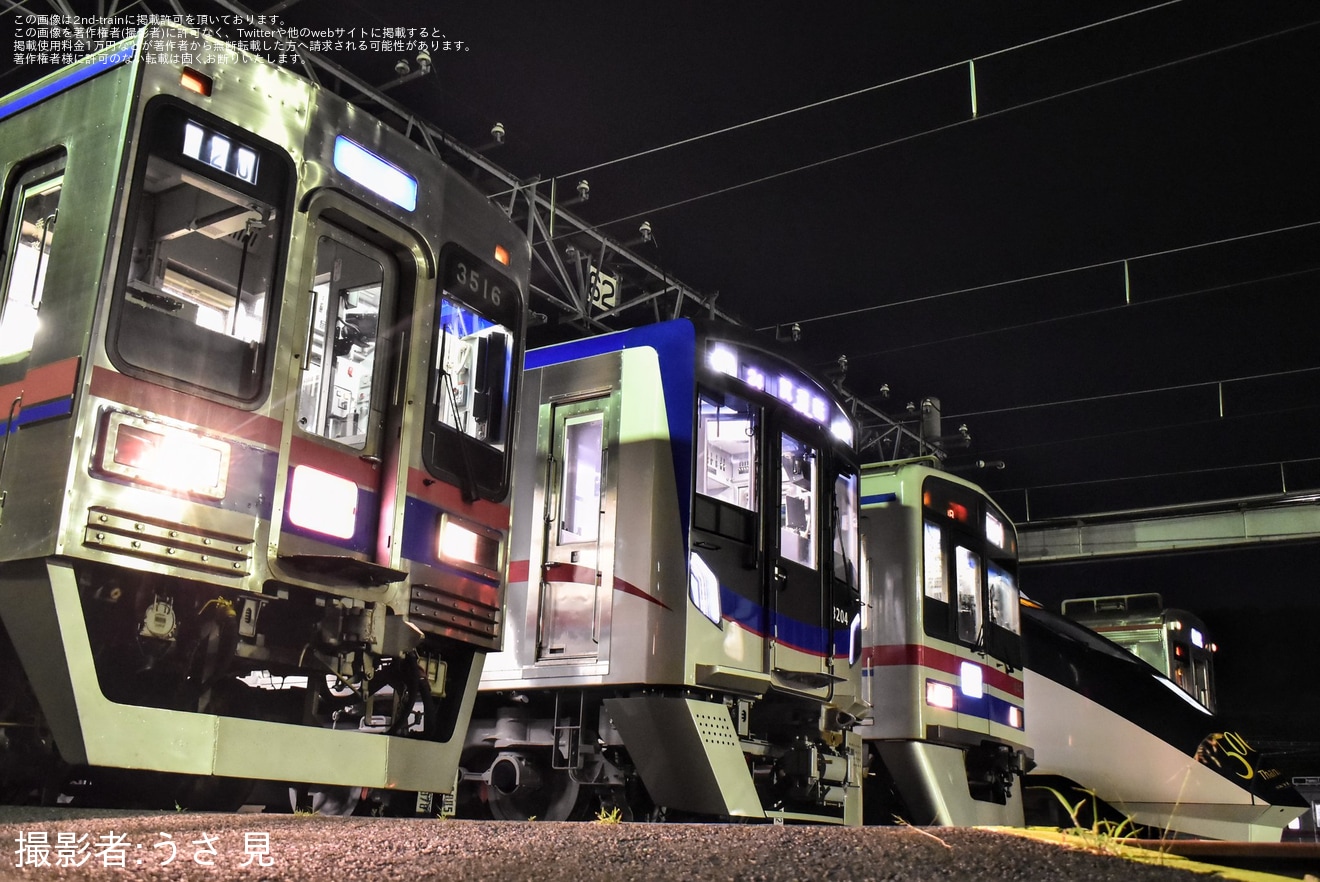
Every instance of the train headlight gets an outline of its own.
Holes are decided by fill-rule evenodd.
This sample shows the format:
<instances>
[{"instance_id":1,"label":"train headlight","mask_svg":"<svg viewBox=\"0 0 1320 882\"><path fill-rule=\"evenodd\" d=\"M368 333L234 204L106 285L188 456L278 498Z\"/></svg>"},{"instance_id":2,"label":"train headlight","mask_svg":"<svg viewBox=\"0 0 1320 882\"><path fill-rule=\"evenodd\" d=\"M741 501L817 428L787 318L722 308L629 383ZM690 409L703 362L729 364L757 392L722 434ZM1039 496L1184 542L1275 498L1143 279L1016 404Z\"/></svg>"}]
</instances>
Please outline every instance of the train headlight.
<instances>
[{"instance_id":1,"label":"train headlight","mask_svg":"<svg viewBox=\"0 0 1320 882\"><path fill-rule=\"evenodd\" d=\"M955 705L955 692L951 684L933 680L926 680L926 704L945 709L952 710Z\"/></svg>"},{"instance_id":2,"label":"train headlight","mask_svg":"<svg viewBox=\"0 0 1320 882\"><path fill-rule=\"evenodd\" d=\"M290 522L305 529L343 539L352 538L356 531L358 489L356 483L351 480L300 464L294 468L291 484L288 517Z\"/></svg>"},{"instance_id":3,"label":"train headlight","mask_svg":"<svg viewBox=\"0 0 1320 882\"><path fill-rule=\"evenodd\" d=\"M849 664L854 665L860 660L862 652L862 618L860 612L852 618L849 627Z\"/></svg>"},{"instance_id":4,"label":"train headlight","mask_svg":"<svg viewBox=\"0 0 1320 882\"><path fill-rule=\"evenodd\" d=\"M501 538L499 532L478 525L461 522L451 518L447 514L442 516L438 537L437 553L440 559L468 570L476 570L495 577L500 572Z\"/></svg>"},{"instance_id":5,"label":"train headlight","mask_svg":"<svg viewBox=\"0 0 1320 882\"><path fill-rule=\"evenodd\" d=\"M1013 728L1021 730L1023 727L1023 717L1021 708L1015 705L1010 705L1008 709L1008 725Z\"/></svg>"},{"instance_id":6,"label":"train headlight","mask_svg":"<svg viewBox=\"0 0 1320 882\"><path fill-rule=\"evenodd\" d=\"M960 666L959 688L962 693L972 699L981 699L984 694L983 673L980 665L969 661L963 661Z\"/></svg>"},{"instance_id":7,"label":"train headlight","mask_svg":"<svg viewBox=\"0 0 1320 882\"><path fill-rule=\"evenodd\" d=\"M690 598L699 611L717 626L721 623L722 615L719 580L714 573L694 551L690 556L690 567L689 588Z\"/></svg>"},{"instance_id":8,"label":"train headlight","mask_svg":"<svg viewBox=\"0 0 1320 882\"><path fill-rule=\"evenodd\" d=\"M101 452L100 471L119 476L133 482L221 500L225 495L231 452L230 445L224 441L123 413L113 411L107 420L105 443Z\"/></svg>"},{"instance_id":9,"label":"train headlight","mask_svg":"<svg viewBox=\"0 0 1320 882\"><path fill-rule=\"evenodd\" d=\"M834 436L847 444L851 445L853 441L853 429L851 424L846 419L840 418L836 418L832 423L830 428L831 432Z\"/></svg>"},{"instance_id":10,"label":"train headlight","mask_svg":"<svg viewBox=\"0 0 1320 882\"><path fill-rule=\"evenodd\" d=\"M738 377L738 360L736 354L726 347L717 346L711 348L708 355L708 363L712 370L733 377Z\"/></svg>"}]
</instances>

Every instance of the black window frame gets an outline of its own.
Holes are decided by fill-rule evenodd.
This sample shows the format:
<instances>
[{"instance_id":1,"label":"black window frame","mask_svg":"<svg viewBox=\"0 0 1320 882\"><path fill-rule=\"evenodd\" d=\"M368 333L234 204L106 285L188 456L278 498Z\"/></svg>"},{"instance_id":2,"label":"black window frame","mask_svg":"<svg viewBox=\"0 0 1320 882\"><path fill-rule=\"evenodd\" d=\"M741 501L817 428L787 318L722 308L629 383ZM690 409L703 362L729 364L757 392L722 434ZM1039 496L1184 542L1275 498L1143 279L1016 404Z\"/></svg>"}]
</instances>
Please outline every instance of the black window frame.
<instances>
[{"instance_id":1,"label":"black window frame","mask_svg":"<svg viewBox=\"0 0 1320 882\"><path fill-rule=\"evenodd\" d=\"M285 149L211 112L173 96L163 95L152 98L145 106L138 131L141 144L129 181L129 195L123 223L124 241L120 243L105 348L112 363L121 373L245 409L255 409L268 396L273 370L291 235L297 175L293 161ZM160 365L137 355L147 343L139 340L136 353L127 343L133 336L145 336L126 323L131 307L126 301L135 235L146 196L144 186L148 167L153 156L273 208L280 228L273 239L274 260L271 266L262 339L248 369L256 378L246 383L220 384L202 382L207 353L188 352L185 344L176 345L173 354L194 369L186 377L159 369ZM254 184L185 154L181 144L165 143L160 134L172 123L178 131L189 120L260 152L258 183Z\"/></svg>"},{"instance_id":2,"label":"black window frame","mask_svg":"<svg viewBox=\"0 0 1320 882\"><path fill-rule=\"evenodd\" d=\"M435 301L434 338L427 359L427 398L424 413L422 463L431 475L460 487L466 499L500 501L508 495L511 479L514 416L517 410L523 364L526 313L522 294L510 272L496 267L457 243L447 243L441 251ZM504 377L505 399L501 406L501 447L496 447L440 421L441 379L443 372L437 362L441 329L440 313L444 300L450 300L486 320L507 328L512 338L512 351L509 355L509 368ZM500 280L499 300L491 300L485 287L476 292L456 282L458 266L479 269L484 277ZM475 296L487 292L485 299Z\"/></svg>"},{"instance_id":3,"label":"black window frame","mask_svg":"<svg viewBox=\"0 0 1320 882\"><path fill-rule=\"evenodd\" d=\"M4 331L3 320L10 304L9 291L13 278L15 250L21 236L20 228L26 192L59 178L60 196L55 210L58 216L58 202L63 200L69 166L67 149L60 147L15 163L11 168L5 183L0 211L0 234L5 238L0 243L0 332ZM24 350L0 357L0 383L8 377L10 365L22 365L30 358L36 335ZM38 309L44 298L52 262L47 258L47 274L43 279L39 294ZM54 238L49 247L53 253ZM17 379L21 373L12 378Z\"/></svg>"},{"instance_id":4,"label":"black window frame","mask_svg":"<svg viewBox=\"0 0 1320 882\"><path fill-rule=\"evenodd\" d=\"M1015 548L999 548L986 536L985 519L988 510L1010 531L1012 523L985 498L968 487L930 475L922 483L922 530L928 522L939 527L941 536L941 562L946 565L946 590L950 599L943 602L927 595L924 589L926 580L924 551L922 557L923 632L928 636L984 652L1014 668L1022 668L1024 659L1022 636L990 620L989 571L992 564L1010 577L1020 593L1019 576ZM979 557L981 620L979 639L972 641L961 639L958 630L955 580L948 578L947 565L956 546L964 547ZM944 514L950 502L965 508L966 520L962 521ZM925 503L928 492L934 495L933 504Z\"/></svg>"}]
</instances>

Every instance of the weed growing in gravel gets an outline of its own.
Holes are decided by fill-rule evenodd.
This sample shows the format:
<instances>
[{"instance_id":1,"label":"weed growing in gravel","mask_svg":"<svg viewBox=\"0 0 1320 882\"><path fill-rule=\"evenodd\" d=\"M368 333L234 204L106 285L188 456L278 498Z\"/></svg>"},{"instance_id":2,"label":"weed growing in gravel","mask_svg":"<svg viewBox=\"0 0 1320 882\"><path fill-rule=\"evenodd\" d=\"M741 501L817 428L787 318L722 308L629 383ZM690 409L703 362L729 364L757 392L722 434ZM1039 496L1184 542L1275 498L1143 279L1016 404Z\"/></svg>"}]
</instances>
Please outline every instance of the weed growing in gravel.
<instances>
[{"instance_id":1,"label":"weed growing in gravel","mask_svg":"<svg viewBox=\"0 0 1320 882\"><path fill-rule=\"evenodd\" d=\"M607 809L603 806L598 812L596 819L596 823L601 824L618 824L622 823L622 809L618 806Z\"/></svg>"},{"instance_id":2,"label":"weed growing in gravel","mask_svg":"<svg viewBox=\"0 0 1320 882\"><path fill-rule=\"evenodd\" d=\"M1070 804L1064 795L1052 787L1040 787L1055 796L1068 814L1073 826L1061 831L1067 836L1075 838L1083 848L1094 853L1111 855L1118 854L1126 841L1135 837L1137 831L1134 821L1129 817L1117 822L1099 817L1096 793L1091 790L1080 790L1084 795L1075 803ZM1092 806L1092 818L1089 827L1081 817L1082 811L1089 798Z\"/></svg>"}]
</instances>

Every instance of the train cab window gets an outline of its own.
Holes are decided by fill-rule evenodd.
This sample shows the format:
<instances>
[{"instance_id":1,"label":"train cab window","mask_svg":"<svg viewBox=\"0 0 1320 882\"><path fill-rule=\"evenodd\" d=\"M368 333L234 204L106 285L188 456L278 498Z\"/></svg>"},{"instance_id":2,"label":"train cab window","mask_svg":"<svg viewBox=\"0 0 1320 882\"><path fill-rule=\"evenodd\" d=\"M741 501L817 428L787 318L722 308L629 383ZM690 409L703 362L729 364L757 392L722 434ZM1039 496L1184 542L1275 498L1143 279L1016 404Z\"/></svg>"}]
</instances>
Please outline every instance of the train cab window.
<instances>
[{"instance_id":1,"label":"train cab window","mask_svg":"<svg viewBox=\"0 0 1320 882\"><path fill-rule=\"evenodd\" d=\"M13 186L7 208L8 225L5 232L3 300L0 305L0 364L20 360L30 352L38 325L38 315L43 296L50 253L54 243L59 200L62 189L64 161L62 157L26 171L18 177Z\"/></svg>"},{"instance_id":2,"label":"train cab window","mask_svg":"<svg viewBox=\"0 0 1320 882\"><path fill-rule=\"evenodd\" d=\"M924 592L926 597L936 601L947 603L949 599L944 562L943 533L939 526L925 521L923 530Z\"/></svg>"},{"instance_id":3,"label":"train cab window","mask_svg":"<svg viewBox=\"0 0 1320 882\"><path fill-rule=\"evenodd\" d=\"M698 421L698 468L696 472L696 492L748 511L758 511L755 446L756 430L755 414L748 403L732 396L722 396L718 402L712 396L702 395L699 402Z\"/></svg>"},{"instance_id":4,"label":"train cab window","mask_svg":"<svg viewBox=\"0 0 1320 882\"><path fill-rule=\"evenodd\" d=\"M860 560L860 544L858 510L859 481L857 475L845 473L836 476L834 486L833 570L835 583L832 600L834 616L833 623L836 631L847 631L847 648L849 663L854 664L860 660L862 627L860 616L863 606ZM836 645L836 653L843 644L840 640Z\"/></svg>"},{"instance_id":5,"label":"train cab window","mask_svg":"<svg viewBox=\"0 0 1320 882\"><path fill-rule=\"evenodd\" d=\"M817 459L816 451L784 433L781 437L780 526L780 553L782 557L813 569L817 567L815 533L813 526L817 517L817 489L814 466Z\"/></svg>"},{"instance_id":6,"label":"train cab window","mask_svg":"<svg viewBox=\"0 0 1320 882\"><path fill-rule=\"evenodd\" d=\"M457 481L469 497L502 498L508 479L514 364L521 364L523 313L521 294L507 276L462 248L450 244L442 254L441 291L438 299L422 457L430 473Z\"/></svg>"},{"instance_id":7,"label":"train cab window","mask_svg":"<svg viewBox=\"0 0 1320 882\"><path fill-rule=\"evenodd\" d=\"M988 567L989 618L990 622L1014 634L1020 634L1020 603L1019 592L1012 575L991 562Z\"/></svg>"},{"instance_id":8,"label":"train cab window","mask_svg":"<svg viewBox=\"0 0 1320 882\"><path fill-rule=\"evenodd\" d=\"M981 588L982 582L982 568L980 555L962 546L956 546L954 556L954 564L957 592L957 631L959 639L965 642L974 644L980 642L983 616Z\"/></svg>"},{"instance_id":9,"label":"train cab window","mask_svg":"<svg viewBox=\"0 0 1320 882\"><path fill-rule=\"evenodd\" d=\"M438 364L438 419L445 426L501 450L505 444L503 425L511 369L512 337L509 329L494 323L455 301L444 299L441 306Z\"/></svg>"},{"instance_id":10,"label":"train cab window","mask_svg":"<svg viewBox=\"0 0 1320 882\"><path fill-rule=\"evenodd\" d=\"M833 545L834 571L835 579L856 589L859 585L858 578L858 480L856 475L842 474L836 478L834 493L835 519Z\"/></svg>"},{"instance_id":11,"label":"train cab window","mask_svg":"<svg viewBox=\"0 0 1320 882\"><path fill-rule=\"evenodd\" d=\"M319 237L313 278L311 328L298 399L298 423L303 430L359 450L369 450L369 434L379 422L371 419L373 409L380 410L380 403L374 400L373 388L380 346L382 302L393 290L392 264L384 254L363 243L340 241L347 236L336 231L336 235Z\"/></svg>"},{"instance_id":12,"label":"train cab window","mask_svg":"<svg viewBox=\"0 0 1320 882\"><path fill-rule=\"evenodd\" d=\"M288 159L272 146L183 106L158 101L147 110L142 136L143 154L133 179L116 302L112 316L112 355L121 369L211 391L239 402L254 402L261 394L282 264L280 250L288 196Z\"/></svg>"}]
</instances>

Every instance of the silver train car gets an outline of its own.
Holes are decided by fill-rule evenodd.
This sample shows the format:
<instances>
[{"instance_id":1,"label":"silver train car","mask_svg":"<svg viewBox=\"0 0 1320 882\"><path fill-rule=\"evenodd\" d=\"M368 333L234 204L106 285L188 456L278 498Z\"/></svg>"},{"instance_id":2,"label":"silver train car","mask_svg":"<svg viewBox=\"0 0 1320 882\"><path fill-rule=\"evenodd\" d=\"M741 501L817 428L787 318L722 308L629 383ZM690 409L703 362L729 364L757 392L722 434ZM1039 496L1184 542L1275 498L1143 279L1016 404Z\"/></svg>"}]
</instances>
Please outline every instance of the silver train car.
<instances>
[{"instance_id":1,"label":"silver train car","mask_svg":"<svg viewBox=\"0 0 1320 882\"><path fill-rule=\"evenodd\" d=\"M638 819L701 817L859 824L860 746L854 727L861 717L857 513L858 474L851 421L834 394L746 331L682 319L529 351L518 440L507 625L503 650L489 656L463 758L466 800L458 809L500 818L574 819L607 810Z\"/></svg>"},{"instance_id":2,"label":"silver train car","mask_svg":"<svg viewBox=\"0 0 1320 882\"><path fill-rule=\"evenodd\" d=\"M531 248L509 217L435 157L354 105L283 69L191 31L155 25L124 43L0 99L0 179L3 183L3 311L0 315L0 783L4 799L122 800L160 772L191 795L162 797L191 808L241 797L243 781L289 781L342 791L345 810L368 787L387 794L451 792L484 656L499 643L509 513L512 434Z\"/></svg>"},{"instance_id":3,"label":"silver train car","mask_svg":"<svg viewBox=\"0 0 1320 882\"><path fill-rule=\"evenodd\" d=\"M1027 650L1025 695L1030 716L1029 731L1037 765L1027 777L1028 818L1032 823L1072 826L1064 801L1090 826L1093 818L1128 819L1153 831L1155 839L1171 833L1232 841L1279 842L1286 827L1310 806L1292 785L1291 776L1253 748L1250 737L1233 730L1157 669L1107 638L1065 617L1024 600L1022 618Z\"/></svg>"},{"instance_id":4,"label":"silver train car","mask_svg":"<svg viewBox=\"0 0 1320 882\"><path fill-rule=\"evenodd\" d=\"M1217 647L1210 639L1205 625L1198 616L1186 610L1167 608L1160 593L1130 594L1066 599L1059 608L1064 616L1080 623L1144 660L1212 712L1217 708L1217 692L1214 677L1214 657Z\"/></svg>"},{"instance_id":5,"label":"silver train car","mask_svg":"<svg viewBox=\"0 0 1320 882\"><path fill-rule=\"evenodd\" d=\"M1023 641L1020 627L1016 532L1011 521L978 486L938 469L932 459L863 465L861 476L861 527L867 588L862 624L864 699L874 707L873 719L859 729L867 747L868 767L864 800L866 823L1021 826L1024 822L1021 780L1033 760L1023 679Z\"/></svg>"}]
</instances>

